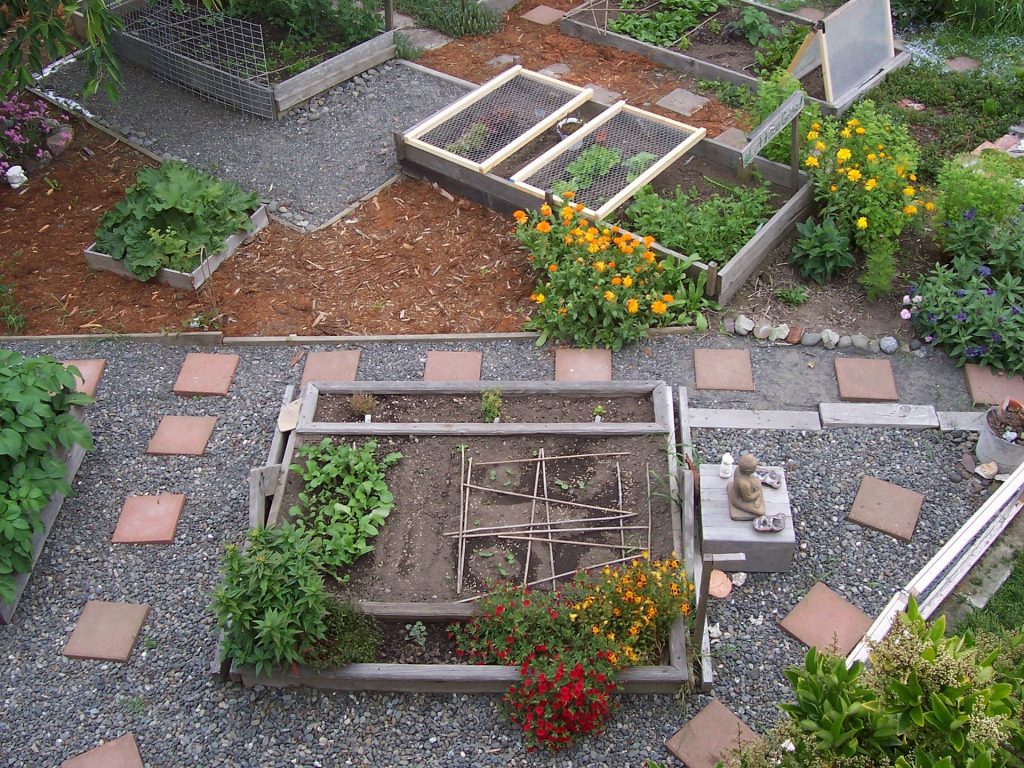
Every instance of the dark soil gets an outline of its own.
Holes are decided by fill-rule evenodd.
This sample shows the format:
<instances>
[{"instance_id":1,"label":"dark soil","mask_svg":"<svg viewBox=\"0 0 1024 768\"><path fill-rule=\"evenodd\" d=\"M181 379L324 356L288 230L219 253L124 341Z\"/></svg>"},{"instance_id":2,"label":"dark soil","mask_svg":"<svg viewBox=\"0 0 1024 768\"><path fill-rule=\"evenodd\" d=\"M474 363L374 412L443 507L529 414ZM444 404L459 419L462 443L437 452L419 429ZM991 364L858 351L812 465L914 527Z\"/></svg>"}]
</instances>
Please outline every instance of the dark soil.
<instances>
[{"instance_id":1,"label":"dark soil","mask_svg":"<svg viewBox=\"0 0 1024 768\"><path fill-rule=\"evenodd\" d=\"M694 155L685 155L653 180L652 185L656 192L664 196L673 196L677 187L685 191L696 188L701 198L707 198L727 191L722 186L733 187L741 186L756 187L762 183L754 177L748 182L741 181L737 178L735 170ZM772 184L770 188L772 200L777 207L781 207L790 196L787 190L778 185Z\"/></svg>"},{"instance_id":2,"label":"dark soil","mask_svg":"<svg viewBox=\"0 0 1024 768\"><path fill-rule=\"evenodd\" d=\"M509 493L533 495L537 476L535 452L542 448L548 457L617 452L627 455L546 461L547 494L551 520L582 520L579 525L613 530L563 533L554 537L578 542L573 544L552 544L554 574L570 573L581 567L598 565L623 557L620 545L647 548L649 520L651 556L665 556L673 551L672 523L666 485L667 465L664 436L587 438L556 436L479 437L454 435L411 438L377 437L379 454L400 450L404 458L386 474L396 507L374 541L375 551L357 560L348 571L347 598L361 600L443 602L478 596L497 580L511 580L522 584L528 546L526 541L484 536L467 539L462 593L457 592L458 544L455 534L461 526L463 465L459 446L465 446L466 460L473 459L472 484L486 490L470 490L466 529L515 524L546 521L545 505ZM547 543L530 542L528 582L540 581L535 588L548 588L552 565ZM622 531L612 523L592 519L613 513L567 506L559 500L635 512L635 517L625 518ZM283 510L296 504L302 479L292 472L287 481ZM645 474L650 469L650 498ZM543 496L543 480L539 481L538 494ZM619 475L623 500L619 504Z\"/></svg>"},{"instance_id":3,"label":"dark soil","mask_svg":"<svg viewBox=\"0 0 1024 768\"><path fill-rule=\"evenodd\" d=\"M378 660L383 663L418 664L463 664L466 660L455 653L455 645L448 637L447 623L423 622L426 632L422 647L411 635L407 625L414 626L416 622L387 621L380 623L383 636L382 642L378 656Z\"/></svg>"},{"instance_id":4,"label":"dark soil","mask_svg":"<svg viewBox=\"0 0 1024 768\"><path fill-rule=\"evenodd\" d=\"M654 422L653 405L649 396L590 397L546 395L522 395L502 394L501 419L502 423L581 423L594 421L594 409L599 406L606 411L601 416L603 422ZM481 398L477 395L375 395L377 406L372 415L375 422L432 423L484 422L480 412ZM363 414L352 408L352 395L320 394L315 415L315 421L336 422L363 421Z\"/></svg>"},{"instance_id":5,"label":"dark soil","mask_svg":"<svg viewBox=\"0 0 1024 768\"><path fill-rule=\"evenodd\" d=\"M990 409L987 415L987 420L989 425L996 434L1001 437L1007 431L1014 432L1019 436L1024 434L1024 410L1017 406L1010 406L1004 412L999 409ZM1019 439L1014 442L1021 442Z\"/></svg>"}]
</instances>

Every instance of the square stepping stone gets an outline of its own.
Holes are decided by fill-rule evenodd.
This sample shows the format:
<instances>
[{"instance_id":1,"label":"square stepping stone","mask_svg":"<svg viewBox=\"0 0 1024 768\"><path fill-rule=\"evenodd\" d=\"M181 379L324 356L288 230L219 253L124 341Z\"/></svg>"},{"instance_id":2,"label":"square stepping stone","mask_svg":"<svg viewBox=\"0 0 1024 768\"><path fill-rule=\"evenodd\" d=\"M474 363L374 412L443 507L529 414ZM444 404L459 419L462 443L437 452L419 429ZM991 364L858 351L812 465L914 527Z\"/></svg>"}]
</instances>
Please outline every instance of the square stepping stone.
<instances>
[{"instance_id":1,"label":"square stepping stone","mask_svg":"<svg viewBox=\"0 0 1024 768\"><path fill-rule=\"evenodd\" d=\"M482 352L466 351L462 352L448 351L428 351L423 377L424 381L479 381L482 367Z\"/></svg>"},{"instance_id":2,"label":"square stepping stone","mask_svg":"<svg viewBox=\"0 0 1024 768\"><path fill-rule=\"evenodd\" d=\"M721 143L738 150L742 150L749 141L745 132L737 128L728 128L728 129L717 135L714 139L717 143Z\"/></svg>"},{"instance_id":3,"label":"square stepping stone","mask_svg":"<svg viewBox=\"0 0 1024 768\"><path fill-rule=\"evenodd\" d=\"M862 611L819 581L780 623L782 630L792 637L808 646L830 651L834 650L839 656L846 656L866 634L873 620Z\"/></svg>"},{"instance_id":4,"label":"square stepping stone","mask_svg":"<svg viewBox=\"0 0 1024 768\"><path fill-rule=\"evenodd\" d=\"M862 480L848 517L850 521L891 535L902 540L910 541L914 532L924 498L922 494L870 476L865 476Z\"/></svg>"},{"instance_id":5,"label":"square stepping stone","mask_svg":"<svg viewBox=\"0 0 1024 768\"><path fill-rule=\"evenodd\" d=\"M582 349L562 348L555 351L555 380L564 382L581 381L611 381L611 351L607 349Z\"/></svg>"},{"instance_id":6,"label":"square stepping stone","mask_svg":"<svg viewBox=\"0 0 1024 768\"><path fill-rule=\"evenodd\" d=\"M84 607L75 628L63 650L64 655L71 658L104 660L125 663L130 656L133 647L149 609L148 605L98 601L88 601Z\"/></svg>"},{"instance_id":7,"label":"square stepping stone","mask_svg":"<svg viewBox=\"0 0 1024 768\"><path fill-rule=\"evenodd\" d=\"M336 382L355 381L360 357L360 350L339 350L341 351L311 352L306 356L301 384L304 385L311 381L332 381Z\"/></svg>"},{"instance_id":8,"label":"square stepping stone","mask_svg":"<svg viewBox=\"0 0 1024 768\"><path fill-rule=\"evenodd\" d=\"M705 106L711 100L682 88L677 88L657 102L658 106L685 116L691 116Z\"/></svg>"},{"instance_id":9,"label":"square stepping stone","mask_svg":"<svg viewBox=\"0 0 1024 768\"><path fill-rule=\"evenodd\" d=\"M720 349L696 349L693 354L697 389L735 390L740 391L754 391L754 386L749 351L741 349L732 350Z\"/></svg>"},{"instance_id":10,"label":"square stepping stone","mask_svg":"<svg viewBox=\"0 0 1024 768\"><path fill-rule=\"evenodd\" d=\"M63 762L60 768L143 768L144 764L137 743L133 734L128 734L75 757Z\"/></svg>"},{"instance_id":11,"label":"square stepping stone","mask_svg":"<svg viewBox=\"0 0 1024 768\"><path fill-rule=\"evenodd\" d=\"M543 25L549 25L560 21L564 15L563 11L544 5L539 5L530 11L522 15L523 19Z\"/></svg>"},{"instance_id":12,"label":"square stepping stone","mask_svg":"<svg viewBox=\"0 0 1024 768\"><path fill-rule=\"evenodd\" d=\"M69 360L62 362L65 367L75 367L79 372L80 376L76 376L77 391L93 398L107 363L105 359L84 359L82 360Z\"/></svg>"},{"instance_id":13,"label":"square stepping stone","mask_svg":"<svg viewBox=\"0 0 1024 768\"><path fill-rule=\"evenodd\" d=\"M239 355L233 354L187 353L172 391L177 395L186 396L227 396L239 362Z\"/></svg>"},{"instance_id":14,"label":"square stepping stone","mask_svg":"<svg viewBox=\"0 0 1024 768\"><path fill-rule=\"evenodd\" d=\"M124 505L112 538L112 543L161 544L172 544L174 539L177 523L185 502L185 496L181 494L162 494L151 496L129 496Z\"/></svg>"},{"instance_id":15,"label":"square stepping stone","mask_svg":"<svg viewBox=\"0 0 1024 768\"><path fill-rule=\"evenodd\" d=\"M150 454L167 455L187 455L198 456L203 455L217 421L217 417L195 416L163 416L157 429L150 441L146 452Z\"/></svg>"},{"instance_id":16,"label":"square stepping stone","mask_svg":"<svg viewBox=\"0 0 1024 768\"><path fill-rule=\"evenodd\" d=\"M899 400L890 361L883 359L853 358L836 357L834 363L840 399L844 401L861 402L890 402Z\"/></svg>"},{"instance_id":17,"label":"square stepping stone","mask_svg":"<svg viewBox=\"0 0 1024 768\"><path fill-rule=\"evenodd\" d=\"M1012 398L1024 401L1024 379L1019 374L1011 376L984 366L973 364L967 364L964 368L968 388L974 404L996 405L1001 403L1007 398Z\"/></svg>"},{"instance_id":18,"label":"square stepping stone","mask_svg":"<svg viewBox=\"0 0 1024 768\"><path fill-rule=\"evenodd\" d=\"M559 79L565 75L570 73L571 69L569 66L563 63L555 63L538 71L538 74L540 74Z\"/></svg>"},{"instance_id":19,"label":"square stepping stone","mask_svg":"<svg viewBox=\"0 0 1024 768\"><path fill-rule=\"evenodd\" d=\"M1012 134L1006 134L994 142L995 146L1000 149L1007 151L1017 146L1022 141L1018 137Z\"/></svg>"},{"instance_id":20,"label":"square stepping stone","mask_svg":"<svg viewBox=\"0 0 1024 768\"><path fill-rule=\"evenodd\" d=\"M971 57L963 56L946 59L946 65L951 71L958 72L966 72L976 70L979 66L979 62Z\"/></svg>"},{"instance_id":21,"label":"square stepping stone","mask_svg":"<svg viewBox=\"0 0 1024 768\"><path fill-rule=\"evenodd\" d=\"M621 99L622 95L621 93L608 89L593 83L584 86L593 90L592 100L605 104L612 104Z\"/></svg>"},{"instance_id":22,"label":"square stepping stone","mask_svg":"<svg viewBox=\"0 0 1024 768\"><path fill-rule=\"evenodd\" d=\"M713 768L719 761L724 760L735 750L744 744L759 741L760 737L716 698L706 706L693 718L666 741L666 748L689 768Z\"/></svg>"}]
</instances>

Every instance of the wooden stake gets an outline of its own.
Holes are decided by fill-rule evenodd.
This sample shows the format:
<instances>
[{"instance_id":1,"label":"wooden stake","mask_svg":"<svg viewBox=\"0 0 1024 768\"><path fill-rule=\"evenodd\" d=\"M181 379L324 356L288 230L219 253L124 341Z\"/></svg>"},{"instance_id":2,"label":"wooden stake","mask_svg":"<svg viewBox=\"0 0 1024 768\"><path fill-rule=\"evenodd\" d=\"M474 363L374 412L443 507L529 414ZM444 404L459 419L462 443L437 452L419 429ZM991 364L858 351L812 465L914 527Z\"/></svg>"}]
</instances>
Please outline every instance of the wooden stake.
<instances>
[{"instance_id":1,"label":"wooden stake","mask_svg":"<svg viewBox=\"0 0 1024 768\"><path fill-rule=\"evenodd\" d=\"M595 453L568 455L564 455L545 457L545 461L550 461L580 458L623 456L628 455L628 452L611 452L609 453ZM502 461L478 462L476 466L490 466L508 464L526 463L540 461L539 457L533 457L525 459L517 459Z\"/></svg>"},{"instance_id":2,"label":"wooden stake","mask_svg":"<svg viewBox=\"0 0 1024 768\"><path fill-rule=\"evenodd\" d=\"M535 499L539 501L547 501L559 505L604 512L616 513L622 511L617 509L593 505L589 505L565 499L553 499L514 492L506 490L474 485L469 485L466 487L478 490L530 500Z\"/></svg>"},{"instance_id":3,"label":"wooden stake","mask_svg":"<svg viewBox=\"0 0 1024 768\"><path fill-rule=\"evenodd\" d=\"M549 530L551 523L550 506L548 502L548 489L546 473L546 462L544 459L544 448L539 449L539 456L541 460L539 463L541 470L546 519ZM555 564L553 552L553 545L549 540L548 545L551 573L552 573L551 580L554 589L557 589L557 577L555 573Z\"/></svg>"},{"instance_id":4,"label":"wooden stake","mask_svg":"<svg viewBox=\"0 0 1024 768\"><path fill-rule=\"evenodd\" d=\"M621 510L623 503L623 498L621 472L621 467L619 462L616 462L616 470L618 490L618 506ZM623 553L624 555L626 550L625 541L624 530L622 521L620 519L620 542Z\"/></svg>"},{"instance_id":5,"label":"wooden stake","mask_svg":"<svg viewBox=\"0 0 1024 768\"><path fill-rule=\"evenodd\" d=\"M468 514L471 483L470 483L473 464L473 458L470 457L467 468L466 481L464 485L464 502L460 527L459 546L459 556L457 574L457 594L461 594L465 565L466 536L465 534L468 521Z\"/></svg>"},{"instance_id":6,"label":"wooden stake","mask_svg":"<svg viewBox=\"0 0 1024 768\"><path fill-rule=\"evenodd\" d=\"M529 569L531 560L532 548L532 541L528 541L523 578L524 587L528 579ZM537 463L535 470L535 480L533 494L536 496L540 479L540 463ZM535 521L536 503L536 498L531 502L531 513L530 526L532 527Z\"/></svg>"},{"instance_id":7,"label":"wooden stake","mask_svg":"<svg viewBox=\"0 0 1024 768\"><path fill-rule=\"evenodd\" d=\"M546 542L571 545L615 549L620 549L624 551L628 549L642 550L642 547L599 543L576 540L569 540L549 538L534 537L525 535L502 535L498 538L513 540L525 540L529 542Z\"/></svg>"},{"instance_id":8,"label":"wooden stake","mask_svg":"<svg viewBox=\"0 0 1024 768\"><path fill-rule=\"evenodd\" d=\"M620 515L595 517L591 518L574 518L563 520L554 520L550 522L552 526L580 523L616 521L620 518L629 518L639 516L634 512L627 512ZM481 526L467 531L466 534L471 536L483 532L493 532L486 535L497 535L496 532L511 531L515 529L530 528L534 523L516 523L496 526ZM447 531L440 535L448 537L460 535L460 531Z\"/></svg>"},{"instance_id":9,"label":"wooden stake","mask_svg":"<svg viewBox=\"0 0 1024 768\"><path fill-rule=\"evenodd\" d=\"M586 571L631 561L640 558L643 554L636 554L617 559L596 564L589 566L582 566L575 570L559 574L554 578L564 578L572 575L580 571ZM552 580L550 576L549 578L541 579L528 583L527 586L534 586Z\"/></svg>"}]
</instances>

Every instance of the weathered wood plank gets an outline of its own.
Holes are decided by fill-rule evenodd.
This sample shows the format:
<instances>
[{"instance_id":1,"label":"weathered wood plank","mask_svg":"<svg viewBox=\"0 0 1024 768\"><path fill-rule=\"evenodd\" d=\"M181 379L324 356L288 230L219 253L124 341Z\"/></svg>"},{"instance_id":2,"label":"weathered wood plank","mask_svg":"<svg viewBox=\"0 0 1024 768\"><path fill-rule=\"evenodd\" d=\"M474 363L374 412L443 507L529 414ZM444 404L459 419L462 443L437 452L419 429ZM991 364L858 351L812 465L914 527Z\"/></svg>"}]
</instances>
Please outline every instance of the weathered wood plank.
<instances>
[{"instance_id":1,"label":"weathered wood plank","mask_svg":"<svg viewBox=\"0 0 1024 768\"><path fill-rule=\"evenodd\" d=\"M454 395L477 394L493 389L499 389L503 395L530 395L537 394L564 395L577 397L590 396L611 396L637 394L653 394L663 382L655 380L601 382L509 381L494 381L454 382L412 381L396 381L312 382L321 394L346 394L371 391L376 394L450 394Z\"/></svg>"},{"instance_id":2,"label":"weathered wood plank","mask_svg":"<svg viewBox=\"0 0 1024 768\"><path fill-rule=\"evenodd\" d=\"M817 431L821 429L821 422L817 411L787 411L691 408L688 412L691 427L710 429L751 429L802 430Z\"/></svg>"},{"instance_id":3,"label":"weathered wood plank","mask_svg":"<svg viewBox=\"0 0 1024 768\"><path fill-rule=\"evenodd\" d=\"M278 464L281 462L284 449L284 435L278 427L275 419L274 430L266 463L268 465ZM295 385L286 385L282 399L282 409L290 403L294 399Z\"/></svg>"},{"instance_id":4,"label":"weathered wood plank","mask_svg":"<svg viewBox=\"0 0 1024 768\"><path fill-rule=\"evenodd\" d=\"M392 602L366 601L360 601L359 606L362 611L381 620L416 620L442 622L463 621L468 620L479 613L478 604L469 602L461 603Z\"/></svg>"},{"instance_id":5,"label":"weathered wood plank","mask_svg":"<svg viewBox=\"0 0 1024 768\"><path fill-rule=\"evenodd\" d=\"M265 526L267 508L266 499L273 494L283 467L279 464L276 464L250 470L249 479L249 529L261 528Z\"/></svg>"},{"instance_id":6,"label":"weathered wood plank","mask_svg":"<svg viewBox=\"0 0 1024 768\"><path fill-rule=\"evenodd\" d=\"M641 423L489 423L387 423L381 422L359 423L317 422L296 428L296 433L302 435L481 435L566 435L586 437L668 434L668 427L653 422Z\"/></svg>"},{"instance_id":7,"label":"weathered wood plank","mask_svg":"<svg viewBox=\"0 0 1024 768\"><path fill-rule=\"evenodd\" d=\"M845 427L879 427L890 426L911 429L939 428L939 422L935 409L931 406L900 404L852 403L820 403L819 410L822 426L826 428Z\"/></svg>"},{"instance_id":8,"label":"weathered wood plank","mask_svg":"<svg viewBox=\"0 0 1024 768\"><path fill-rule=\"evenodd\" d=\"M939 422L939 428L943 431L963 430L970 431L980 431L985 423L985 413L977 411L959 412L945 411L941 411L936 414Z\"/></svg>"}]
</instances>

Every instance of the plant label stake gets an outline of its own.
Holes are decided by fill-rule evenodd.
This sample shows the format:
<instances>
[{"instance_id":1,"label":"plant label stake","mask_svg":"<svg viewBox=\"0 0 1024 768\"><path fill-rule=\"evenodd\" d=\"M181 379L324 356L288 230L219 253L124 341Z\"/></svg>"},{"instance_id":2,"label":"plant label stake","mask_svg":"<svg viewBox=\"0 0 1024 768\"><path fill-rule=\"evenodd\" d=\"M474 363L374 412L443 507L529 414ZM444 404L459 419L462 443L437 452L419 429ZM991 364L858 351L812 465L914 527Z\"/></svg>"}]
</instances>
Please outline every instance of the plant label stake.
<instances>
[{"instance_id":1,"label":"plant label stake","mask_svg":"<svg viewBox=\"0 0 1024 768\"><path fill-rule=\"evenodd\" d=\"M792 94L753 131L747 144L741 151L738 177L743 181L749 181L751 174L750 167L759 151L762 149L784 129L787 123L791 125L791 189L795 192L799 186L799 118L805 102L805 94L801 89Z\"/></svg>"}]
</instances>

